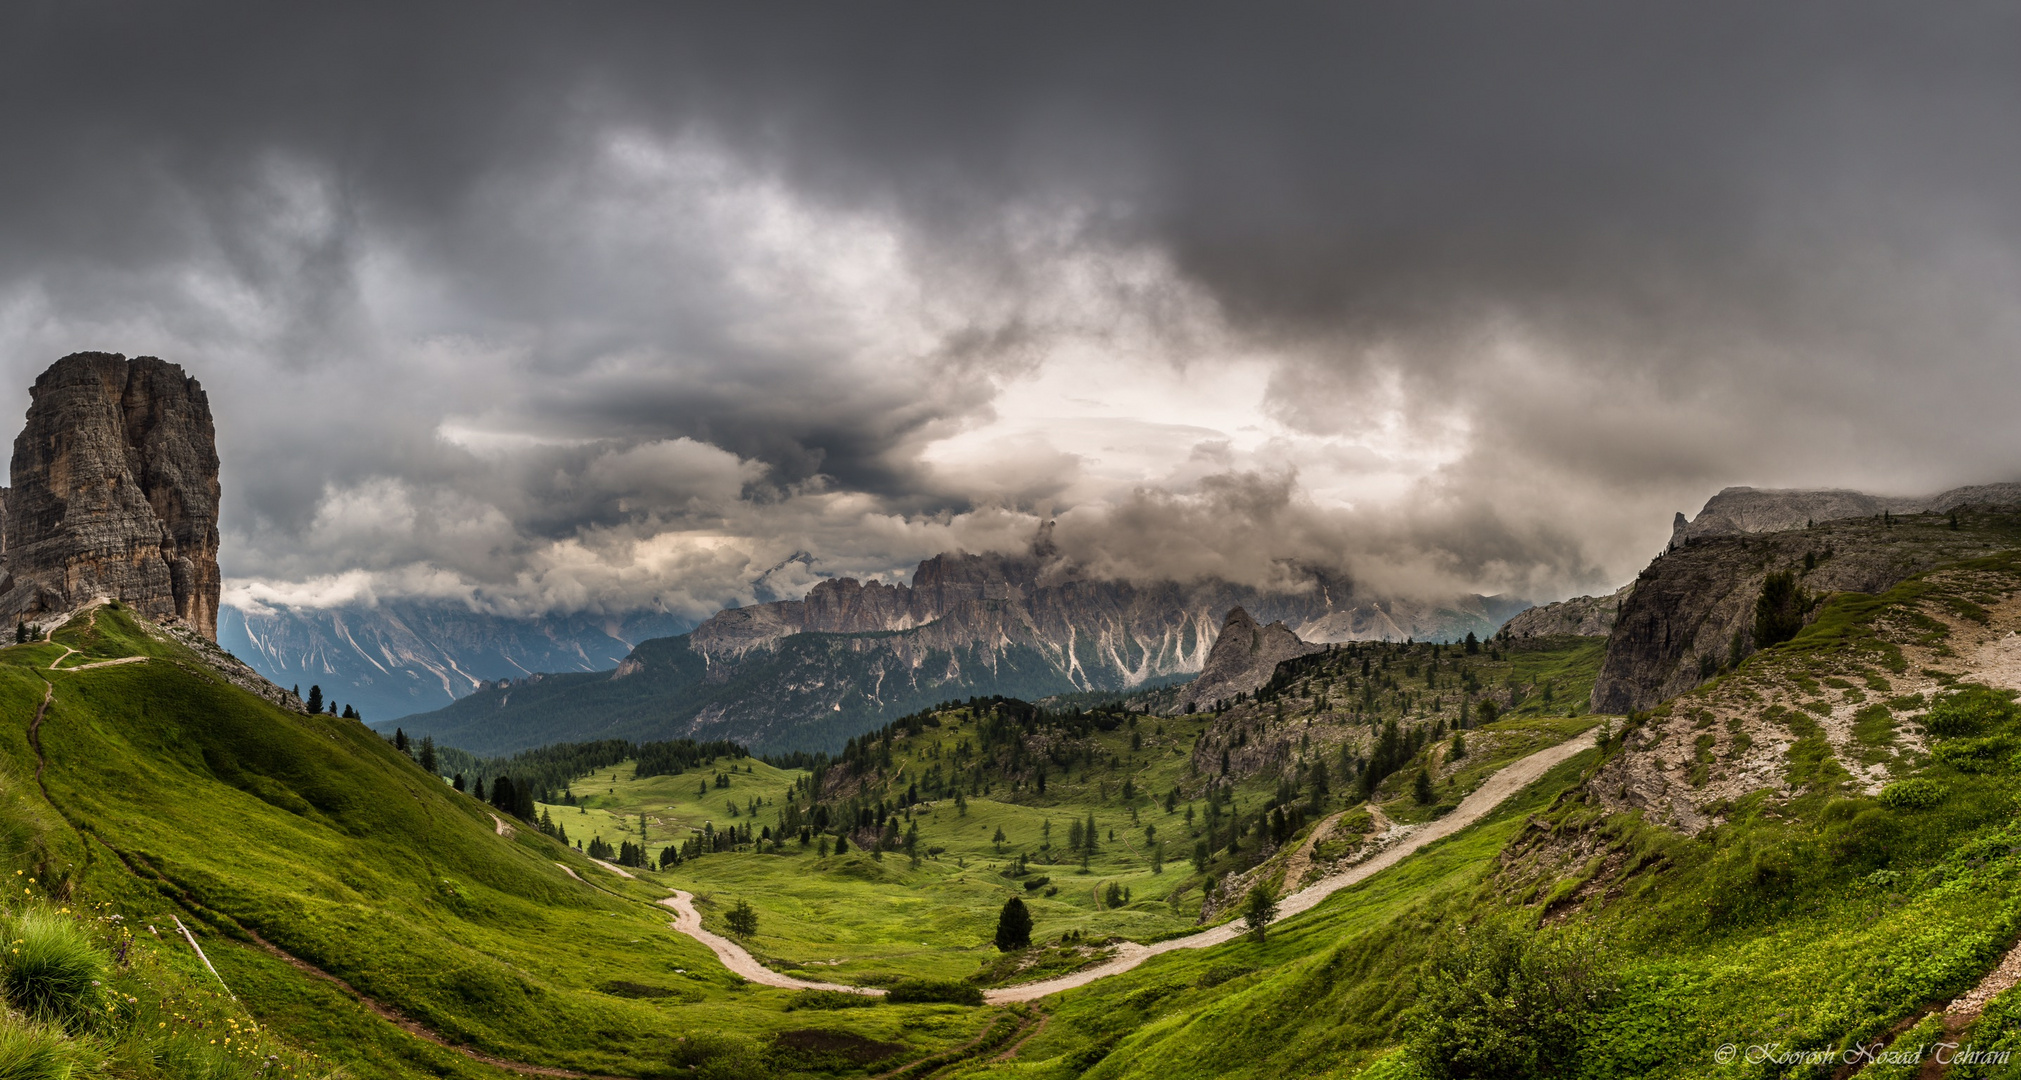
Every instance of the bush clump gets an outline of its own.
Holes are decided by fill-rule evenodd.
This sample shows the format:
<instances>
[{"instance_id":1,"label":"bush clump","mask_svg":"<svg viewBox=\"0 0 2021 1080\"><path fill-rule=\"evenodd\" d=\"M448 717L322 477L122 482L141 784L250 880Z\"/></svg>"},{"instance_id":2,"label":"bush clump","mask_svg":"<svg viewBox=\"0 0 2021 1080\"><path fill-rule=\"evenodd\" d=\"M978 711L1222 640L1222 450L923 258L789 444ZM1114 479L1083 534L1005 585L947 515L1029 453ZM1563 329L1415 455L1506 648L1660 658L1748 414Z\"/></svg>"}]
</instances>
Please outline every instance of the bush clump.
<instances>
[{"instance_id":1,"label":"bush clump","mask_svg":"<svg viewBox=\"0 0 2021 1080\"><path fill-rule=\"evenodd\" d=\"M45 908L32 907L6 919L2 925L8 943L0 955L0 987L10 1004L37 1019L75 1027L96 1011L107 960L78 924Z\"/></svg>"},{"instance_id":2,"label":"bush clump","mask_svg":"<svg viewBox=\"0 0 2021 1080\"><path fill-rule=\"evenodd\" d=\"M1558 936L1531 935L1488 923L1442 941L1419 973L1415 1006L1408 1017L1410 1056L1423 1075L1434 1080L1463 1077L1552 1078L1570 1075L1579 1061L1586 1019L1603 1005L1613 986L1601 970L1601 952L1588 943Z\"/></svg>"},{"instance_id":3,"label":"bush clump","mask_svg":"<svg viewBox=\"0 0 2021 1080\"><path fill-rule=\"evenodd\" d=\"M1943 786L1931 780L1920 778L1911 778L1888 784L1880 794L1881 804L1892 810L1924 810L1934 807L1943 801L1946 793Z\"/></svg>"},{"instance_id":4,"label":"bush clump","mask_svg":"<svg viewBox=\"0 0 2021 1080\"><path fill-rule=\"evenodd\" d=\"M1982 774L2003 772L2009 767L2011 756L2017 744L2012 738L2003 735L1983 738L1964 738L1943 742L1934 747L1932 754L1935 759L1963 773Z\"/></svg>"},{"instance_id":5,"label":"bush clump","mask_svg":"<svg viewBox=\"0 0 2021 1080\"><path fill-rule=\"evenodd\" d=\"M876 1006L880 1000L875 996L835 990L819 990L809 989L799 991L788 1000L787 1011L806 1010L817 1010L826 1011Z\"/></svg>"},{"instance_id":6,"label":"bush clump","mask_svg":"<svg viewBox=\"0 0 2021 1080\"><path fill-rule=\"evenodd\" d=\"M926 1003L943 1003L977 1007L984 1003L983 994L980 988L961 979L901 979L891 986L886 997L887 1002L895 1004Z\"/></svg>"},{"instance_id":7,"label":"bush clump","mask_svg":"<svg viewBox=\"0 0 2021 1080\"><path fill-rule=\"evenodd\" d=\"M2021 712L2006 694L1982 686L1971 686L1941 697L1931 705L1923 721L1926 731L1934 738L1954 738L1976 736L2013 721Z\"/></svg>"}]
</instances>

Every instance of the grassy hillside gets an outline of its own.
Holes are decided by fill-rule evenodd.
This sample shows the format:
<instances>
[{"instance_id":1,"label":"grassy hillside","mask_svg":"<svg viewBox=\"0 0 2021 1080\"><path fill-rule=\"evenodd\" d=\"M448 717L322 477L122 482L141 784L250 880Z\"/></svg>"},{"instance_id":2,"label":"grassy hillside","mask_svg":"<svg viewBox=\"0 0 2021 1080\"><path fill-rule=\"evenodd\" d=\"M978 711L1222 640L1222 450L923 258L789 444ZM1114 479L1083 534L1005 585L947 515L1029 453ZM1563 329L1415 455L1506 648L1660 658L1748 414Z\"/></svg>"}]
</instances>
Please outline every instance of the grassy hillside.
<instances>
[{"instance_id":1,"label":"grassy hillside","mask_svg":"<svg viewBox=\"0 0 2021 1080\"><path fill-rule=\"evenodd\" d=\"M682 1036L737 1032L728 1054L770 1055L769 1071L789 1074L803 1058L787 1032L840 1032L898 1061L968 1039L988 1017L948 1006L889 1006L818 1019L788 1011L791 994L752 987L728 975L699 944L667 931L668 913L647 903L665 892L620 879L522 824L503 837L487 809L432 777L357 722L283 712L224 682L179 645L114 608L99 608L56 632L53 641L0 649L0 702L21 721L0 735L9 854L36 891L74 908L106 903L130 925L168 926L177 915L199 936L224 982L259 1023L365 1076L495 1074L496 1068L428 1037L497 1059L603 1074L641 1076L667 1072ZM140 662L85 666L135 656Z\"/></svg>"}]
</instances>

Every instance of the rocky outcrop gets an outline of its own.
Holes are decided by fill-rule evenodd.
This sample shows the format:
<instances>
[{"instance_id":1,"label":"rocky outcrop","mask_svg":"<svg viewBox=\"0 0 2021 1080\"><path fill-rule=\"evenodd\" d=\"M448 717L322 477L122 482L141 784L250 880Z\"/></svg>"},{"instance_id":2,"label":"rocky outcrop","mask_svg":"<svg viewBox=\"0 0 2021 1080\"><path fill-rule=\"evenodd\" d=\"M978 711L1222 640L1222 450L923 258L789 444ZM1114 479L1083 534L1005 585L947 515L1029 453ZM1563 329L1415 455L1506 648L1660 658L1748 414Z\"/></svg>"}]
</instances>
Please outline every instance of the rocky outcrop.
<instances>
[{"instance_id":1,"label":"rocky outcrop","mask_svg":"<svg viewBox=\"0 0 2021 1080\"><path fill-rule=\"evenodd\" d=\"M1985 553L1990 542L2005 546L2004 521L1966 512L1955 530L1945 517L1930 515L1902 518L1891 524L1871 517L1853 517L1775 533L1694 539L1653 561L1638 578L1620 609L1590 701L1594 712L1619 713L1647 709L1699 685L1752 650L1753 611L1768 573L1793 570L1806 594L1819 598L1834 592L1879 593L1920 572ZM1972 507L1989 507L1992 503L1973 500Z\"/></svg>"},{"instance_id":2,"label":"rocky outcrop","mask_svg":"<svg viewBox=\"0 0 2021 1080\"><path fill-rule=\"evenodd\" d=\"M1845 489L1798 490L1727 487L1707 502L1697 517L1688 521L1681 512L1675 516L1671 546L1709 537L1779 532L1820 522L1890 514L1901 516L1930 512L1945 513L1963 507L2021 504L2021 482L1961 487L1930 496L1878 496Z\"/></svg>"},{"instance_id":3,"label":"rocky outcrop","mask_svg":"<svg viewBox=\"0 0 2021 1080\"><path fill-rule=\"evenodd\" d=\"M130 360L115 354L79 352L56 362L35 381L24 428L15 443L0 546L6 576L0 580L0 618L9 622L68 611L99 597L120 599L151 620L184 624L206 639L215 641L220 585L218 565L219 464L209 403L200 385L175 365L149 356Z\"/></svg>"},{"instance_id":4,"label":"rocky outcrop","mask_svg":"<svg viewBox=\"0 0 2021 1080\"><path fill-rule=\"evenodd\" d=\"M1282 622L1260 625L1240 606L1229 611L1200 676L1184 693L1198 709L1210 708L1213 702L1253 692L1267 683L1280 662L1324 650L1324 645L1307 643Z\"/></svg>"},{"instance_id":5,"label":"rocky outcrop","mask_svg":"<svg viewBox=\"0 0 2021 1080\"><path fill-rule=\"evenodd\" d=\"M1608 595L1579 597L1528 609L1511 618L1503 627L1504 632L1513 637L1576 636L1603 636L1610 633L1616 621L1621 604L1633 587L1632 583Z\"/></svg>"}]
</instances>

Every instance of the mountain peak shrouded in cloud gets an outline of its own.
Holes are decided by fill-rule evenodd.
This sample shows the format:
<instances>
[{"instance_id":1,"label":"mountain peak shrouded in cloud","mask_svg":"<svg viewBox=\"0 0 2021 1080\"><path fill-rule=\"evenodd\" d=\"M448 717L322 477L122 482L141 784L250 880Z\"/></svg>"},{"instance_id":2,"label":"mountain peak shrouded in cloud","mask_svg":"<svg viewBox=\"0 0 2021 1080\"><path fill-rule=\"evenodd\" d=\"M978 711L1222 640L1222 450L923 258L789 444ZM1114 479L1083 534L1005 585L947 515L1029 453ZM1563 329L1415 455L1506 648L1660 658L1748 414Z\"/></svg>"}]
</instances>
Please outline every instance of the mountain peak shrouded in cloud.
<instances>
[{"instance_id":1,"label":"mountain peak shrouded in cloud","mask_svg":"<svg viewBox=\"0 0 2021 1080\"><path fill-rule=\"evenodd\" d=\"M2021 449L2011 351L2021 325L2021 148L2014 12L1840 6L1831 21L1760 5L1450 10L1302 8L1259 19L1209 7L957 9L806 10L790 21L734 8L347 5L322 11L225 4L171 9L30 8L0 16L0 126L20 167L0 178L1 413L26 410L21 388L48 357L90 347L199 359L220 423L226 601L250 612L417 602L515 618L656 613L691 623L726 605L795 599L830 577L894 582L942 551L1024 553L1047 520L1057 561L1088 577L1287 587L1323 570L1383 596L1506 593L1543 598L1614 589L1664 544L1670 512L1732 484L1929 491L2005 473Z\"/></svg>"}]
</instances>

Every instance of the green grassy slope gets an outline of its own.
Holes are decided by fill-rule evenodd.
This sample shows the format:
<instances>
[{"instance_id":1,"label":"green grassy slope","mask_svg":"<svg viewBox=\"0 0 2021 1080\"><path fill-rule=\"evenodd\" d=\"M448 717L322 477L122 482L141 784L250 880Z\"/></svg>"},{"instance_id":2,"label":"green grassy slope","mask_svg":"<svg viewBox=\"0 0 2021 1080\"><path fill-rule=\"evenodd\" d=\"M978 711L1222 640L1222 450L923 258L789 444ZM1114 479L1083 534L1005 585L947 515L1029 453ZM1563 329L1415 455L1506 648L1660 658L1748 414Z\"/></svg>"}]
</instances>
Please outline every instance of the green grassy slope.
<instances>
[{"instance_id":1,"label":"green grassy slope","mask_svg":"<svg viewBox=\"0 0 2021 1080\"><path fill-rule=\"evenodd\" d=\"M809 1022L786 1009L790 994L747 986L729 976L699 944L667 931L667 913L647 903L665 891L622 881L524 825L501 838L490 815L355 722L283 712L226 683L178 645L115 609L101 608L56 632L53 642L0 649L0 706L20 720L0 734L8 846L45 886L75 902L111 902L133 919L180 917L200 934L226 983L267 1024L367 1076L490 1074L495 1069L408 1033L364 1007L333 982L314 977L257 943L264 941L447 1039L501 1059L596 1073L642 1077L666 1071L674 1038L702 1031L735 1030L762 1050L777 1033L814 1027L848 1032L902 1054L930 1052L969 1037L987 1018L945 1006L885 1007ZM148 656L145 662L75 670L82 662ZM32 739L28 728L48 686L54 695ZM39 742L48 798L34 786ZM573 880L557 861L605 888Z\"/></svg>"}]
</instances>

